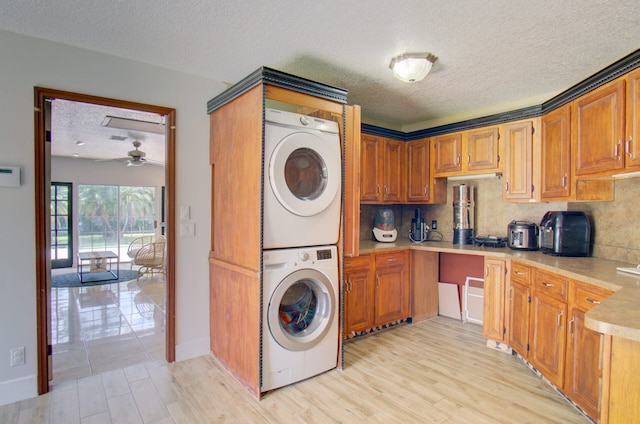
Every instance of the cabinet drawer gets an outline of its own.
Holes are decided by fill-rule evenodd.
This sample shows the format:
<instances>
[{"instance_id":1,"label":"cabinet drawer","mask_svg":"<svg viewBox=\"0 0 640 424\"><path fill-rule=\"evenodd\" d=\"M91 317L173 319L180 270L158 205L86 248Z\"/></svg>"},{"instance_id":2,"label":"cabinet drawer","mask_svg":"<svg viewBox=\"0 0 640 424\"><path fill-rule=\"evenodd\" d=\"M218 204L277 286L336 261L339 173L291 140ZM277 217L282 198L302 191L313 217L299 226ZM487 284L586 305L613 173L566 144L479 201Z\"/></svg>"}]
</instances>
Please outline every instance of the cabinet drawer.
<instances>
[{"instance_id":1,"label":"cabinet drawer","mask_svg":"<svg viewBox=\"0 0 640 424\"><path fill-rule=\"evenodd\" d=\"M516 262L512 262L511 273L511 280L518 283L526 286L530 286L531 282L531 268L523 264Z\"/></svg>"},{"instance_id":2,"label":"cabinet drawer","mask_svg":"<svg viewBox=\"0 0 640 424\"><path fill-rule=\"evenodd\" d=\"M538 292L543 293L549 296L562 301L567 301L568 287L568 279L565 278L559 275L553 274L538 270L536 270L535 287L534 287Z\"/></svg>"},{"instance_id":3,"label":"cabinet drawer","mask_svg":"<svg viewBox=\"0 0 640 424\"><path fill-rule=\"evenodd\" d=\"M587 284L579 282L575 282L573 286L573 306L581 311L586 312L610 296L613 292L609 290L597 287Z\"/></svg>"},{"instance_id":4,"label":"cabinet drawer","mask_svg":"<svg viewBox=\"0 0 640 424\"><path fill-rule=\"evenodd\" d=\"M386 266L404 265L405 261L405 251L396 252L376 254L375 259L375 263L376 269L380 268L384 268Z\"/></svg>"},{"instance_id":5,"label":"cabinet drawer","mask_svg":"<svg viewBox=\"0 0 640 424\"><path fill-rule=\"evenodd\" d=\"M361 268L369 268L371 265L371 257L368 255L361 255L363 256L349 257L345 258L344 265L345 271L348 271L352 269Z\"/></svg>"}]
</instances>

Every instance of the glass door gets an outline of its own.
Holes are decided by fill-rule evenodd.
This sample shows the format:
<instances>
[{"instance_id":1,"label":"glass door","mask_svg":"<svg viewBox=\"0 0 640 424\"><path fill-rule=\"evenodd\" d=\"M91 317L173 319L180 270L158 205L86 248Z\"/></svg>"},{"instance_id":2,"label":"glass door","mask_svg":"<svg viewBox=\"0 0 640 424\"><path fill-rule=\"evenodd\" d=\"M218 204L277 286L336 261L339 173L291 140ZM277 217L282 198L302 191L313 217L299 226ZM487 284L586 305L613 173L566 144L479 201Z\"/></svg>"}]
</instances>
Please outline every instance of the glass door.
<instances>
[{"instance_id":1,"label":"glass door","mask_svg":"<svg viewBox=\"0 0 640 424\"><path fill-rule=\"evenodd\" d=\"M73 238L71 222L72 222L72 183L52 182L50 188L51 192L50 203L50 229L51 251L51 264L52 268L63 268L72 267L73 263L72 253L73 249Z\"/></svg>"}]
</instances>

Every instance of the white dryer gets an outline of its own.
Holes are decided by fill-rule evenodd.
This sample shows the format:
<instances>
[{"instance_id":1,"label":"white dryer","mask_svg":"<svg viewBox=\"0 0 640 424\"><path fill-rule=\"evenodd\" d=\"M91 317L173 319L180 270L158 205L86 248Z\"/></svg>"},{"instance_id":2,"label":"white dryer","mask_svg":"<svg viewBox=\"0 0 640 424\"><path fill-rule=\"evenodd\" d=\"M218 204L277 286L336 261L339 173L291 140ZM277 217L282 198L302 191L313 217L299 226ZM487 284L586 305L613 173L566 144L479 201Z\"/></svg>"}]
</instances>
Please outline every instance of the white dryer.
<instances>
[{"instance_id":1,"label":"white dryer","mask_svg":"<svg viewBox=\"0 0 640 424\"><path fill-rule=\"evenodd\" d=\"M280 249L263 252L263 294L261 391L263 392L294 383L337 367L339 334L339 287L337 249L334 245L319 247Z\"/></svg>"},{"instance_id":2,"label":"white dryer","mask_svg":"<svg viewBox=\"0 0 640 424\"><path fill-rule=\"evenodd\" d=\"M263 248L267 249L336 244L339 238L342 178L341 145L338 126L336 122L269 108L265 112Z\"/></svg>"}]
</instances>

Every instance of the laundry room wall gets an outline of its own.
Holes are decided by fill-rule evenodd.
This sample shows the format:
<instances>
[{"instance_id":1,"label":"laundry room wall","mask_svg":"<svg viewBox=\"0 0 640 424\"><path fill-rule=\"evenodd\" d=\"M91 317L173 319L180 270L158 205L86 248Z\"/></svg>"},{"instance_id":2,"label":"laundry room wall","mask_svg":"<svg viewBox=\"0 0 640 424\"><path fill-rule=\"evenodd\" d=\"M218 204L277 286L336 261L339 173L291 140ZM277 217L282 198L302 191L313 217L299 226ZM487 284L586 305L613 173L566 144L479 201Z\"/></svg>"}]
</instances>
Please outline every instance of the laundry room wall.
<instances>
[{"instance_id":1,"label":"laundry room wall","mask_svg":"<svg viewBox=\"0 0 640 424\"><path fill-rule=\"evenodd\" d=\"M225 83L111 56L0 30L0 93L0 125L3 131L0 141L0 161L2 165L17 166L21 168L21 185L17 187L0 187L0 232L5 242L0 244L0 288L2 295L0 302L0 358L8 358L10 348L25 347L25 365L10 367L8 359L0 361L0 405L37 395L35 235L34 134L34 86L175 108L176 112L176 205L191 207L191 220L195 227L195 236L176 238L176 357L180 360L209 353L208 262L210 205L209 124L206 108L207 101L226 89Z\"/></svg>"}]
</instances>

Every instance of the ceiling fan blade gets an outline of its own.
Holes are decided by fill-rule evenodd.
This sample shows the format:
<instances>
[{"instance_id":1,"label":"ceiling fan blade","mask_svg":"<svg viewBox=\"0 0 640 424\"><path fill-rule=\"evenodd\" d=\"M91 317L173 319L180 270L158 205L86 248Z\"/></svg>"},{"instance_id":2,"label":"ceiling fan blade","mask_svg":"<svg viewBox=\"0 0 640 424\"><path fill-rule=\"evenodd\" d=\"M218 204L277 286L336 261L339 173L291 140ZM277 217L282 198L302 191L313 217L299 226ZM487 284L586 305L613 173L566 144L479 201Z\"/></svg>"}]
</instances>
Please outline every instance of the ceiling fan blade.
<instances>
[{"instance_id":1,"label":"ceiling fan blade","mask_svg":"<svg viewBox=\"0 0 640 424\"><path fill-rule=\"evenodd\" d=\"M120 157L120 158L102 159L96 159L95 162L106 162L113 161L124 162L130 160L130 158L128 157Z\"/></svg>"}]
</instances>

